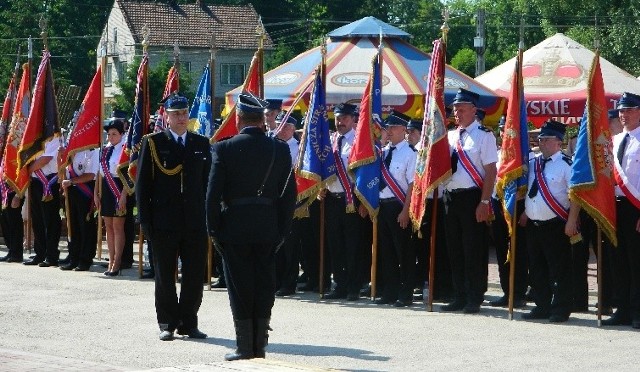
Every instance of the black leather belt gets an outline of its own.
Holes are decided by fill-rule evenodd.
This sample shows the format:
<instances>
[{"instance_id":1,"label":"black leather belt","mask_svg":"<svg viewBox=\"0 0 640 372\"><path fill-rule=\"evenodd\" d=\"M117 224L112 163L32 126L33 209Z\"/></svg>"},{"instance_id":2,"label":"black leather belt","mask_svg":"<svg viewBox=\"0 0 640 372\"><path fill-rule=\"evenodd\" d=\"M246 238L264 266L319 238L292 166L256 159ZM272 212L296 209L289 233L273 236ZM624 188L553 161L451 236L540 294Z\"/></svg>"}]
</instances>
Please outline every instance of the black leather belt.
<instances>
[{"instance_id":1,"label":"black leather belt","mask_svg":"<svg viewBox=\"0 0 640 372\"><path fill-rule=\"evenodd\" d=\"M327 192L327 195L332 197L334 198L341 199L345 198L345 194L344 192L340 193Z\"/></svg>"},{"instance_id":2,"label":"black leather belt","mask_svg":"<svg viewBox=\"0 0 640 372\"><path fill-rule=\"evenodd\" d=\"M475 191L480 191L480 188L474 187L470 188L459 188L451 190L446 190L447 193L452 194L456 194Z\"/></svg>"},{"instance_id":3,"label":"black leather belt","mask_svg":"<svg viewBox=\"0 0 640 372\"><path fill-rule=\"evenodd\" d=\"M558 217L556 217L548 220L532 220L531 218L530 222L535 226L538 227L547 225L563 221Z\"/></svg>"},{"instance_id":4,"label":"black leather belt","mask_svg":"<svg viewBox=\"0 0 640 372\"><path fill-rule=\"evenodd\" d=\"M273 200L269 198L261 197L247 197L243 198L234 199L226 203L229 206L238 206L259 205L264 205L269 206L273 205Z\"/></svg>"}]
</instances>

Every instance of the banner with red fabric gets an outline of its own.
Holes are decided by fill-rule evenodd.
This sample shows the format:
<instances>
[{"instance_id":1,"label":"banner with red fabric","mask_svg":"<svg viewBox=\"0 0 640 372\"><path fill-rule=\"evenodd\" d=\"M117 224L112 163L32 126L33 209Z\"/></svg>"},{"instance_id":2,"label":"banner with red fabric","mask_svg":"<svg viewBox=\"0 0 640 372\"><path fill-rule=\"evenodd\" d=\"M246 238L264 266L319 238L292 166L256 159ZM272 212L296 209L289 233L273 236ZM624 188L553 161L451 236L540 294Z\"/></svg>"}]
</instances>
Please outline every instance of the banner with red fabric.
<instances>
[{"instance_id":1,"label":"banner with red fabric","mask_svg":"<svg viewBox=\"0 0 640 372\"><path fill-rule=\"evenodd\" d=\"M31 96L29 83L30 79L30 70L29 66L26 62L22 67L23 70L22 77L17 93L13 110L13 116L9 126L6 144L4 150L4 169L3 178L7 183L19 196L23 196L29 183L30 178L26 168L18 169L18 149L26 127L27 119L29 115L31 104Z\"/></svg>"},{"instance_id":2,"label":"banner with red fabric","mask_svg":"<svg viewBox=\"0 0 640 372\"><path fill-rule=\"evenodd\" d=\"M169 96L172 92L179 91L179 68L174 64L170 69L168 73L162 97L164 98ZM158 112L158 116L154 126L154 132L164 131L167 127L167 125L164 121L163 115L165 111L163 105L160 105Z\"/></svg>"}]
</instances>

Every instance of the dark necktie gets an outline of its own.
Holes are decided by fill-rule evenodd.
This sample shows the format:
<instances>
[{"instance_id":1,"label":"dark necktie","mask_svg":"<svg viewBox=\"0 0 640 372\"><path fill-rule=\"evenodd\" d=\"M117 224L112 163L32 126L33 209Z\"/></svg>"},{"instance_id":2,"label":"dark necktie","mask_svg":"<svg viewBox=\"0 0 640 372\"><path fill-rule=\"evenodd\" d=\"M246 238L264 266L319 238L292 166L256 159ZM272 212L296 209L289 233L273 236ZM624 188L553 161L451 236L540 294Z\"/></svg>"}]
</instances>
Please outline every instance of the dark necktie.
<instances>
[{"instance_id":1,"label":"dark necktie","mask_svg":"<svg viewBox=\"0 0 640 372\"><path fill-rule=\"evenodd\" d=\"M456 172L457 170L457 166L459 158L459 156L457 150L457 146L455 146L452 153L451 158L451 164L452 174ZM462 135L467 131L463 128L462 127L459 131L459 140L458 140L462 148L463 141L462 140Z\"/></svg>"},{"instance_id":2,"label":"dark necktie","mask_svg":"<svg viewBox=\"0 0 640 372\"><path fill-rule=\"evenodd\" d=\"M531 187L528 194L529 198L533 198L537 195L539 188L539 183L537 178L537 174L534 172L535 177ZM546 163L552 159L550 158L546 158L548 159L542 159L541 170L542 171L544 171Z\"/></svg>"},{"instance_id":3,"label":"dark necktie","mask_svg":"<svg viewBox=\"0 0 640 372\"><path fill-rule=\"evenodd\" d=\"M343 134L342 136L341 134L338 138L336 150L339 156L341 156L341 150L344 138Z\"/></svg>"},{"instance_id":4,"label":"dark necktie","mask_svg":"<svg viewBox=\"0 0 640 372\"><path fill-rule=\"evenodd\" d=\"M622 163L626 148L629 138L629 133L626 133L622 141L621 142L617 152L617 159L620 166L622 166Z\"/></svg>"},{"instance_id":5,"label":"dark necktie","mask_svg":"<svg viewBox=\"0 0 640 372\"><path fill-rule=\"evenodd\" d=\"M109 146L107 149L106 155L105 157L107 165L108 165L109 162L114 150L114 146Z\"/></svg>"},{"instance_id":6,"label":"dark necktie","mask_svg":"<svg viewBox=\"0 0 640 372\"><path fill-rule=\"evenodd\" d=\"M177 142L180 147L184 147L184 142L182 137L180 135L177 139Z\"/></svg>"},{"instance_id":7,"label":"dark necktie","mask_svg":"<svg viewBox=\"0 0 640 372\"><path fill-rule=\"evenodd\" d=\"M395 146L391 146L384 160L384 166L385 166L388 171L389 169L391 164L392 156L393 151L397 148ZM387 186L385 180L384 182L384 178L381 178L381 182L379 184L379 190L381 191Z\"/></svg>"}]
</instances>

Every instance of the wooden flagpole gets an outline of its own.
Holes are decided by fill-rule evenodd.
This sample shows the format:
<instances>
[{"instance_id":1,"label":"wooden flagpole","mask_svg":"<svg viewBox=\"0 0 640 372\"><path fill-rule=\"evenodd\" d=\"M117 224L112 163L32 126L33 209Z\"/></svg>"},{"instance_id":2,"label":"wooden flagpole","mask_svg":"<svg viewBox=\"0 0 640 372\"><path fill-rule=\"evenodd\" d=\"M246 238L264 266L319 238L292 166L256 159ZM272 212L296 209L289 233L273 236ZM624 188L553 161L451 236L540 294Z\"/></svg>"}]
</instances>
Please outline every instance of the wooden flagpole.
<instances>
[{"instance_id":1,"label":"wooden flagpole","mask_svg":"<svg viewBox=\"0 0 640 372\"><path fill-rule=\"evenodd\" d=\"M603 300L602 295L603 285L602 281L603 279L603 269L602 265L603 261L602 254L602 230L598 225L597 230L597 238L596 242L597 246L597 304L598 302L597 311L597 326L600 327L602 326L602 320Z\"/></svg>"},{"instance_id":2,"label":"wooden flagpole","mask_svg":"<svg viewBox=\"0 0 640 372\"><path fill-rule=\"evenodd\" d=\"M515 283L516 258L517 252L516 248L517 246L517 217L517 202L516 202L511 220L512 232L510 238L510 244L508 258L509 256L509 282L508 305L508 319L513 320L514 291Z\"/></svg>"},{"instance_id":3,"label":"wooden flagpole","mask_svg":"<svg viewBox=\"0 0 640 372\"><path fill-rule=\"evenodd\" d=\"M32 226L31 213L30 209L32 202L32 194L29 190L30 182L30 176L27 188L26 209L27 207L26 233L27 245L29 254L33 253L32 252ZM29 68L28 72L28 76L22 77L28 79L28 87L31 95L33 95L32 83L31 74L33 58L33 41L30 35L28 41L28 64ZM32 97L29 97L30 102Z\"/></svg>"},{"instance_id":4,"label":"wooden flagpole","mask_svg":"<svg viewBox=\"0 0 640 372\"><path fill-rule=\"evenodd\" d=\"M319 292L320 300L324 298L324 284L325 282L324 273L325 261L324 263L325 253L325 198L323 197L319 202L320 213L319 250ZM327 51L326 38L323 37L323 40L321 48L321 70L322 82L323 96L326 97L326 57ZM326 101L325 103L325 111L326 109ZM324 188L324 185L320 186Z\"/></svg>"},{"instance_id":5,"label":"wooden flagpole","mask_svg":"<svg viewBox=\"0 0 640 372\"><path fill-rule=\"evenodd\" d=\"M102 73L101 80L101 91L100 114L100 119L104 120L105 115L104 108L104 103L105 71L107 63L107 43L108 33L105 33L105 38L103 41L101 51L101 69ZM101 215L101 202L97 211L97 248L96 246L98 260L100 260L102 255L102 223L103 221ZM98 173L95 186L97 198L100 201L102 193L102 179L101 174L99 171ZM103 153L103 142L101 138L100 143L99 152L100 157Z\"/></svg>"},{"instance_id":6,"label":"wooden flagpole","mask_svg":"<svg viewBox=\"0 0 640 372\"><path fill-rule=\"evenodd\" d=\"M433 302L435 287L435 271L436 249L437 220L437 215L438 207L437 209L438 200L439 188L436 188L433 193L432 204L432 210L430 232L430 244L429 265L428 282L429 286L428 291L428 295L427 308L429 312L433 312Z\"/></svg>"}]
</instances>

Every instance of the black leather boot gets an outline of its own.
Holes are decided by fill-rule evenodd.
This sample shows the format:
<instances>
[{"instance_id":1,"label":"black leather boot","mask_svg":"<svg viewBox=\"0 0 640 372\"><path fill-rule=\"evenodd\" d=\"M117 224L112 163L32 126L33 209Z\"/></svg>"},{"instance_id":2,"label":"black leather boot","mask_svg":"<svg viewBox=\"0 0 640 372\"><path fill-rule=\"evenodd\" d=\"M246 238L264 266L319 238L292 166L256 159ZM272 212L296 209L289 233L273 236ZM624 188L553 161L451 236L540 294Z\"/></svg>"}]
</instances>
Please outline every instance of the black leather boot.
<instances>
[{"instance_id":1,"label":"black leather boot","mask_svg":"<svg viewBox=\"0 0 640 372\"><path fill-rule=\"evenodd\" d=\"M268 344L268 331L272 329L269 327L270 319L256 319L254 325L254 352L256 358L265 358L265 348Z\"/></svg>"},{"instance_id":2,"label":"black leather boot","mask_svg":"<svg viewBox=\"0 0 640 372\"><path fill-rule=\"evenodd\" d=\"M253 319L248 319L244 320L234 320L237 348L234 353L225 354L225 360L230 361L254 358L254 338Z\"/></svg>"}]
</instances>

